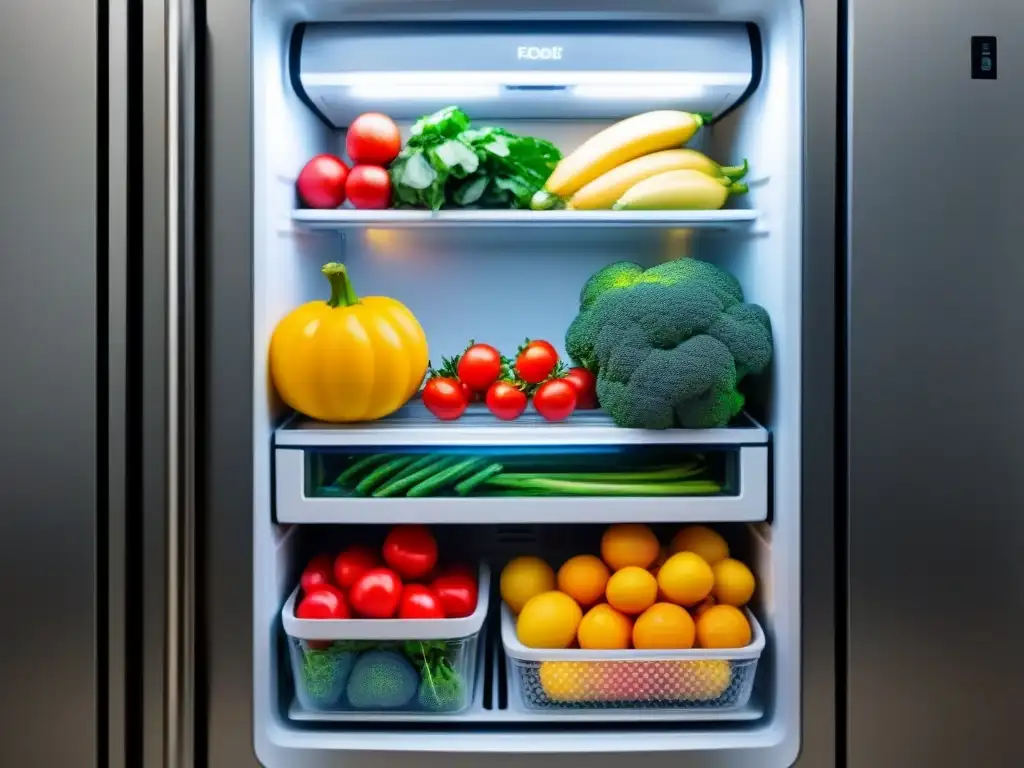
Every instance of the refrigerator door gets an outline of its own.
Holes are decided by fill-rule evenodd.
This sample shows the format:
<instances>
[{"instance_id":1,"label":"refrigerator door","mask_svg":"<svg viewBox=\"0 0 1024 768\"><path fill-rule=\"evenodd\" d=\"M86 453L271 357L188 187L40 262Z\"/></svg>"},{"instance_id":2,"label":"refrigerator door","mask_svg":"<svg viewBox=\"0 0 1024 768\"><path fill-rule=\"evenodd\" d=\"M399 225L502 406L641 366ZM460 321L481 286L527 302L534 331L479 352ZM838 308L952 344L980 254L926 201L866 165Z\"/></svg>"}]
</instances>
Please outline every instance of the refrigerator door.
<instances>
[{"instance_id":1,"label":"refrigerator door","mask_svg":"<svg viewBox=\"0 0 1024 768\"><path fill-rule=\"evenodd\" d=\"M197 685L205 696L196 705L195 763L217 766L254 765L254 661L249 632L253 625L252 500L245 490L253 486L253 263L253 106L251 90L251 0L207 0L199 38L197 148L199 160L197 256L199 295L196 451L198 490L196 507L198 635ZM802 753L797 765L819 768L835 765L832 536L832 469L834 201L837 6L835 0L805 0L808 45L804 55L807 74L806 112L805 245L805 300L811 309L804 314L805 373L802 510L804 552ZM412 756L382 751L354 754L307 751L300 755L283 755L269 766L387 768L413 762L422 768L471 768L485 760L495 768L524 768L529 765L554 766L562 759L559 755L425 753ZM681 765L693 768L743 768L758 764L757 755L733 751L636 755L651 765ZM635 756L593 754L586 759L595 768L618 766ZM412 6L395 2L396 12Z\"/></svg>"},{"instance_id":2,"label":"refrigerator door","mask_svg":"<svg viewBox=\"0 0 1024 768\"><path fill-rule=\"evenodd\" d=\"M1020 244L1020 174L1024 166L1024 146L1015 127L1024 87L1024 3L991 0L965 4L956 0L859 0L850 3L847 138L847 317L849 561L849 766L899 766L1021 765L1024 748L1019 732L1019 668L1014 660L1024 623L1020 554L1024 535L1024 486L1018 483L1024 459L1018 429L1024 422L1021 295L1024 273Z\"/></svg>"},{"instance_id":3,"label":"refrigerator door","mask_svg":"<svg viewBox=\"0 0 1024 768\"><path fill-rule=\"evenodd\" d=\"M5 693L0 696L0 742L8 764L124 767L126 686L124 568L126 149L126 2L84 3L74 0L0 4L0 177L5 181L0 203L0 348L4 357L0 391L5 407L0 464L0 576L9 605L0 664Z\"/></svg>"}]
</instances>

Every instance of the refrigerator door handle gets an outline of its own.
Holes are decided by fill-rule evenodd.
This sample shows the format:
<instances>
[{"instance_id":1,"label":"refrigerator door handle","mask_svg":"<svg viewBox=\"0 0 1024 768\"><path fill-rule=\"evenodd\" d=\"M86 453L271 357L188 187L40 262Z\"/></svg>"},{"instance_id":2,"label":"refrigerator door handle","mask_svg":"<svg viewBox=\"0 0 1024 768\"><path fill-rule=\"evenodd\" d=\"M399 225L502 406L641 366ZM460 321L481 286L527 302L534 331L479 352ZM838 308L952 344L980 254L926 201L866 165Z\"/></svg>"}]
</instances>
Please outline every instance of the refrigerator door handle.
<instances>
[{"instance_id":1,"label":"refrigerator door handle","mask_svg":"<svg viewBox=\"0 0 1024 768\"><path fill-rule=\"evenodd\" d=\"M167 303L169 315L167 319L168 462L167 571L164 768L189 768L194 763L194 667L195 547L194 534L195 512L195 190L196 176L195 130L196 103L196 44L195 9L192 0L170 0L166 6L167 182Z\"/></svg>"}]
</instances>

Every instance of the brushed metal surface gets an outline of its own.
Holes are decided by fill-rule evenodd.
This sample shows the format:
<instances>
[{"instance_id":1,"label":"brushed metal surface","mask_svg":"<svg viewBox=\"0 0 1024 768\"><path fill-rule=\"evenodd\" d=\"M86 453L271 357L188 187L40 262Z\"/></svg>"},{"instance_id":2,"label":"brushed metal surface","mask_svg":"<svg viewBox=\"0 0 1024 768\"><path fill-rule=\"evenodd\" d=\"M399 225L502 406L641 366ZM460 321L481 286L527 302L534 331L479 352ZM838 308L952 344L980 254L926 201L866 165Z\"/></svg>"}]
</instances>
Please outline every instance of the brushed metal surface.
<instances>
[{"instance_id":1,"label":"brushed metal surface","mask_svg":"<svg viewBox=\"0 0 1024 768\"><path fill-rule=\"evenodd\" d=\"M850 767L1024 765L1024 742L1020 738L1018 641L1024 628L1024 586L1019 563L1024 531L1024 486L1018 483L1023 460L1018 431L1024 420L1024 366L1019 351L1024 323L1020 312L1024 267L1019 245L1020 174L1024 169L1024 148L1016 128L1024 92L1024 4L1011 0L851 0L851 73L849 284L849 502L850 506L849 761ZM999 35L999 80L970 80L971 35Z\"/></svg>"},{"instance_id":2,"label":"brushed metal surface","mask_svg":"<svg viewBox=\"0 0 1024 768\"><path fill-rule=\"evenodd\" d=\"M141 516L142 621L141 742L143 766L164 766L166 735L167 647L169 586L167 580L169 466L168 443L168 340L169 299L168 294L168 190L167 39L165 0L144 0L141 5L142 48L141 97L142 142L141 229L141 317L132 317L132 322L142 324L138 332L141 342L141 440L142 508L134 511Z\"/></svg>"},{"instance_id":3,"label":"brushed metal surface","mask_svg":"<svg viewBox=\"0 0 1024 768\"><path fill-rule=\"evenodd\" d=\"M842 763L836 753L836 690L835 615L844 607L835 605L835 508L834 485L835 345L836 311L834 296L836 260L835 233L837 130L836 124L838 49L838 36L841 25L838 0L804 0L805 28L805 149L803 271L802 474L801 547L802 569L802 736L797 768L831 768Z\"/></svg>"},{"instance_id":4,"label":"brushed metal surface","mask_svg":"<svg viewBox=\"0 0 1024 768\"><path fill-rule=\"evenodd\" d=\"M98 329L97 276L98 196L98 12L96 3L77 0L41 0L31 3L0 3L0 209L0 336L4 373L0 380L0 398L6 404L0 454L0 575L9 596L28 589L11 607L0 657L4 694L0 696L0 744L7 764L30 765L96 766L98 749L96 582L98 404L97 373Z\"/></svg>"}]
</instances>

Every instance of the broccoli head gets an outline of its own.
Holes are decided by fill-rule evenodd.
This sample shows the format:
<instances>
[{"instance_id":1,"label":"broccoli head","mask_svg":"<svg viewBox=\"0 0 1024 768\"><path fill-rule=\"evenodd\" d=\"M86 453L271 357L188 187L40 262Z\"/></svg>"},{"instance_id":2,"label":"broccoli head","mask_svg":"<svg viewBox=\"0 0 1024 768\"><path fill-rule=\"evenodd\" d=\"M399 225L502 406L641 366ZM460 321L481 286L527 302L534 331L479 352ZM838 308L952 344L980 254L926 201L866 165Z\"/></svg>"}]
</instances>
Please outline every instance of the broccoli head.
<instances>
[{"instance_id":1,"label":"broccoli head","mask_svg":"<svg viewBox=\"0 0 1024 768\"><path fill-rule=\"evenodd\" d=\"M647 270L626 262L615 263L593 275L581 293L581 310L566 333L566 349L575 362L597 373L597 398L619 426L641 428L667 428L675 426L698 428L724 426L743 408L743 397L735 387L745 375L762 371L772 359L771 327L767 313L757 305L744 303L742 291L735 278L709 263L687 258L669 262Z\"/></svg>"}]
</instances>

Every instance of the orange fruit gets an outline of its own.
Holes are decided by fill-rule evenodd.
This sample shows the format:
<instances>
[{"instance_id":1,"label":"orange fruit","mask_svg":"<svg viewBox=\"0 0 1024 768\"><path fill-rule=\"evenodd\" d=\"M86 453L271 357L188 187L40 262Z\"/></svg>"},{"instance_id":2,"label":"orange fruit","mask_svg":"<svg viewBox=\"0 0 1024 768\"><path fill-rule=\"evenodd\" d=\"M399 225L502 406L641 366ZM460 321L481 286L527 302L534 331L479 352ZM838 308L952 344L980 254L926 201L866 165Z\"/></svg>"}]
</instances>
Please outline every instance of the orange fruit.
<instances>
[{"instance_id":1,"label":"orange fruit","mask_svg":"<svg viewBox=\"0 0 1024 768\"><path fill-rule=\"evenodd\" d=\"M654 576L640 566L628 566L617 571L610 577L606 589L606 597L610 606L624 613L633 615L642 613L654 603L657 597L658 583Z\"/></svg>"},{"instance_id":2,"label":"orange fruit","mask_svg":"<svg viewBox=\"0 0 1024 768\"><path fill-rule=\"evenodd\" d=\"M567 594L578 602L582 606L589 606L595 604L603 597L610 574L608 568L601 559L593 555L580 555L571 558L562 565L557 574L557 586L559 590Z\"/></svg>"},{"instance_id":3,"label":"orange fruit","mask_svg":"<svg viewBox=\"0 0 1024 768\"><path fill-rule=\"evenodd\" d=\"M705 599L711 593L714 583L712 568L699 556L692 552L686 551L672 555L661 568L658 575L658 586L668 601L685 606L693 606Z\"/></svg>"},{"instance_id":4,"label":"orange fruit","mask_svg":"<svg viewBox=\"0 0 1024 768\"><path fill-rule=\"evenodd\" d=\"M707 598L697 605L691 610L691 615L696 619L713 606L717 604L715 598L712 596L708 596Z\"/></svg>"},{"instance_id":5,"label":"orange fruit","mask_svg":"<svg viewBox=\"0 0 1024 768\"><path fill-rule=\"evenodd\" d=\"M583 616L578 628L577 635L580 649L609 650L629 649L633 627L632 620L608 604L601 604L595 606Z\"/></svg>"},{"instance_id":6,"label":"orange fruit","mask_svg":"<svg viewBox=\"0 0 1024 768\"><path fill-rule=\"evenodd\" d=\"M566 594L556 591L549 591L530 598L518 616L516 627L518 640L524 645L530 648L559 649L567 648L575 639L582 616L582 612L578 604Z\"/></svg>"},{"instance_id":7,"label":"orange fruit","mask_svg":"<svg viewBox=\"0 0 1024 768\"><path fill-rule=\"evenodd\" d=\"M713 565L714 585L712 593L718 603L738 607L745 605L751 598L755 589L755 579L751 571L745 564L738 560L730 558L726 558Z\"/></svg>"},{"instance_id":8,"label":"orange fruit","mask_svg":"<svg viewBox=\"0 0 1024 768\"><path fill-rule=\"evenodd\" d=\"M642 524L615 524L606 529L601 539L601 557L614 572L630 565L645 569L655 562L661 548L657 538L649 526Z\"/></svg>"},{"instance_id":9,"label":"orange fruit","mask_svg":"<svg viewBox=\"0 0 1024 768\"><path fill-rule=\"evenodd\" d=\"M744 613L737 608L729 605L716 605L706 610L696 621L696 634L698 646L702 648L717 649L732 649L743 648L751 643L752 634L751 627Z\"/></svg>"},{"instance_id":10,"label":"orange fruit","mask_svg":"<svg viewBox=\"0 0 1024 768\"><path fill-rule=\"evenodd\" d=\"M687 551L692 552L698 555L707 563L712 566L729 555L728 544L720 534L707 526L691 525L683 528L675 534L671 542L671 552L676 553Z\"/></svg>"},{"instance_id":11,"label":"orange fruit","mask_svg":"<svg viewBox=\"0 0 1024 768\"><path fill-rule=\"evenodd\" d=\"M656 577L661 567L671 554L667 548L661 546L658 556L654 562L649 566L648 570Z\"/></svg>"},{"instance_id":12,"label":"orange fruit","mask_svg":"<svg viewBox=\"0 0 1024 768\"><path fill-rule=\"evenodd\" d=\"M549 564L537 557L523 556L512 560L502 570L500 578L500 589L501 597L514 614L518 614L529 599L536 595L553 590L556 586L555 573Z\"/></svg>"},{"instance_id":13,"label":"orange fruit","mask_svg":"<svg viewBox=\"0 0 1024 768\"><path fill-rule=\"evenodd\" d=\"M634 623L632 632L633 646L637 649L692 649L695 639L695 624L688 612L682 607L669 603L655 603L638 617Z\"/></svg>"}]
</instances>

